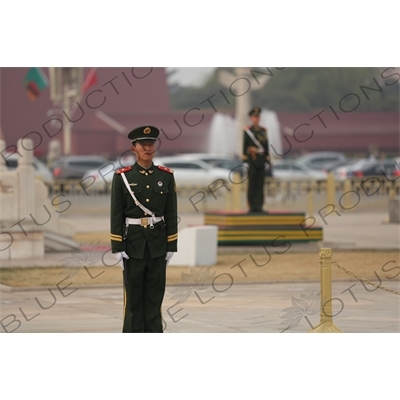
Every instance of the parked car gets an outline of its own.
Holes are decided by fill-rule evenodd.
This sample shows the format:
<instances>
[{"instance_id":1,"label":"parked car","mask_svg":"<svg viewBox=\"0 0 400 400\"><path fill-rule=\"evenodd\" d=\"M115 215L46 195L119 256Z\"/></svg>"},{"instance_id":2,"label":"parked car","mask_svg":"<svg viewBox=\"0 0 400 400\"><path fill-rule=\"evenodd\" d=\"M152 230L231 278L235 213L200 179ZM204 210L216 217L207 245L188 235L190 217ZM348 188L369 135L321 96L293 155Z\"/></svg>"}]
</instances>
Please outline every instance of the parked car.
<instances>
[{"instance_id":1,"label":"parked car","mask_svg":"<svg viewBox=\"0 0 400 400\"><path fill-rule=\"evenodd\" d=\"M301 156L296 159L297 163L314 170L324 170L326 171L330 169L332 165L338 162L348 160L344 153L332 151L323 151L321 152L314 152Z\"/></svg>"},{"instance_id":2,"label":"parked car","mask_svg":"<svg viewBox=\"0 0 400 400\"><path fill-rule=\"evenodd\" d=\"M199 159L183 156L171 156L169 157L155 157L153 161L155 165L162 165L170 168L174 170L174 175L177 185L182 186L207 186L218 179L222 179L226 182L233 178L230 174L230 169L224 168L216 167ZM101 191L105 190L110 187L114 175L113 171L119 168L134 164L134 159L129 161L124 161L118 160L114 161L110 161L96 169L88 170L84 175L82 179L84 185L88 191L94 190Z\"/></svg>"},{"instance_id":3,"label":"parked car","mask_svg":"<svg viewBox=\"0 0 400 400\"><path fill-rule=\"evenodd\" d=\"M357 159L355 160L349 160L348 162L343 165L336 167L332 169L332 173L334 174L335 179L340 180L344 180L352 176L352 172L353 170L357 170L366 165L372 162L371 161L370 159Z\"/></svg>"},{"instance_id":4,"label":"parked car","mask_svg":"<svg viewBox=\"0 0 400 400\"><path fill-rule=\"evenodd\" d=\"M363 159L347 167L338 168L336 171L337 178L341 180L354 177L359 178L376 176L377 177L386 177L390 179L400 176L400 163L394 159L382 160L377 160Z\"/></svg>"},{"instance_id":5,"label":"parked car","mask_svg":"<svg viewBox=\"0 0 400 400\"><path fill-rule=\"evenodd\" d=\"M94 190L99 191L104 191L110 188L113 178L115 170L135 164L135 157L132 152L133 155L122 158L118 158L117 160L109 161L99 167L88 170L82 177L82 185L86 190L90 191Z\"/></svg>"},{"instance_id":6,"label":"parked car","mask_svg":"<svg viewBox=\"0 0 400 400\"><path fill-rule=\"evenodd\" d=\"M85 173L89 170L98 168L107 163L108 161L105 157L92 155L79 155L75 156L65 156L61 157L53 163L50 167L52 171L54 179L81 179Z\"/></svg>"},{"instance_id":7,"label":"parked car","mask_svg":"<svg viewBox=\"0 0 400 400\"><path fill-rule=\"evenodd\" d=\"M248 172L248 166L244 164L241 160L233 159L235 160L217 160L209 163L214 167L225 169L226 169L232 173L232 174L238 172L241 177L246 176L247 176Z\"/></svg>"},{"instance_id":8,"label":"parked car","mask_svg":"<svg viewBox=\"0 0 400 400\"><path fill-rule=\"evenodd\" d=\"M53 175L50 169L42 162L33 155L33 165L35 169L35 176L43 181L47 185L51 185L53 182ZM16 169L18 165L18 161L19 157L18 153L4 153L3 156L5 159L5 163L8 169Z\"/></svg>"},{"instance_id":9,"label":"parked car","mask_svg":"<svg viewBox=\"0 0 400 400\"><path fill-rule=\"evenodd\" d=\"M288 180L296 180L309 179L319 181L327 179L327 174L325 171L321 171L315 170L308 168L301 164L299 164L295 161L291 160L275 160L272 165L272 174L273 178L277 179Z\"/></svg>"},{"instance_id":10,"label":"parked car","mask_svg":"<svg viewBox=\"0 0 400 400\"><path fill-rule=\"evenodd\" d=\"M214 165L214 163L225 161L234 161L238 158L230 154L220 153L182 153L171 157L172 157L180 159L192 159L201 160L208 163L212 165Z\"/></svg>"},{"instance_id":11,"label":"parked car","mask_svg":"<svg viewBox=\"0 0 400 400\"><path fill-rule=\"evenodd\" d=\"M344 160L340 160L336 162L331 163L325 167L327 168L323 169L327 172L330 172L335 173L336 170L342 167L346 167L351 165L360 160L358 159L348 159Z\"/></svg>"},{"instance_id":12,"label":"parked car","mask_svg":"<svg viewBox=\"0 0 400 400\"><path fill-rule=\"evenodd\" d=\"M183 153L172 157L179 159L194 160L200 160L205 162L209 164L214 167L225 169L229 170L232 174L236 172L242 176L247 175L248 167L244 164L242 160L233 155L224 153Z\"/></svg>"},{"instance_id":13,"label":"parked car","mask_svg":"<svg viewBox=\"0 0 400 400\"><path fill-rule=\"evenodd\" d=\"M153 160L155 165L162 165L170 168L174 170L175 179L177 186L201 186L205 187L211 184L218 179L222 179L227 182L232 179L230 170L223 168L215 167L199 159L188 159L177 157L160 157Z\"/></svg>"}]
</instances>

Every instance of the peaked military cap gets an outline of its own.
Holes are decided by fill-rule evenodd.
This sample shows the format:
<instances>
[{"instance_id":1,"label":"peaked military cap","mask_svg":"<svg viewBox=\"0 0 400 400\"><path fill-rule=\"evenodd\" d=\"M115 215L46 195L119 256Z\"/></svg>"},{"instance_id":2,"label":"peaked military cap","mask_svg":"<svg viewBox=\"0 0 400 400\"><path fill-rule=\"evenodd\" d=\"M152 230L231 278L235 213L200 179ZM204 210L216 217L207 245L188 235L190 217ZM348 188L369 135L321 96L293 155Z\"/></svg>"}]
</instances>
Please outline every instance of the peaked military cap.
<instances>
[{"instance_id":1,"label":"peaked military cap","mask_svg":"<svg viewBox=\"0 0 400 400\"><path fill-rule=\"evenodd\" d=\"M255 107L249 111L249 116L260 116L261 112L261 109L259 107Z\"/></svg>"},{"instance_id":2,"label":"peaked military cap","mask_svg":"<svg viewBox=\"0 0 400 400\"><path fill-rule=\"evenodd\" d=\"M128 135L128 137L132 142L133 143L139 141L151 141L155 142L157 137L159 136L159 129L153 126L144 126L133 129Z\"/></svg>"}]
</instances>

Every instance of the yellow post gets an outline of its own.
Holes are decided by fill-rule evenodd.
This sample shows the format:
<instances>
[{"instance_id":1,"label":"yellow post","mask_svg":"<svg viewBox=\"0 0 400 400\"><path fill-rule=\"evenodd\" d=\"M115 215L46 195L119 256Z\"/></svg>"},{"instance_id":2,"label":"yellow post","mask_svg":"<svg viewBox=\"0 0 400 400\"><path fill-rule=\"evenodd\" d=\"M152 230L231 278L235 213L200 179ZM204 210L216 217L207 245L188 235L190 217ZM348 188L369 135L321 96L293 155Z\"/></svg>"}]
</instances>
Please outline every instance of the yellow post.
<instances>
[{"instance_id":1,"label":"yellow post","mask_svg":"<svg viewBox=\"0 0 400 400\"><path fill-rule=\"evenodd\" d=\"M327 189L327 204L335 204L335 181L334 176L332 172L329 172L327 178L327 183L326 181Z\"/></svg>"},{"instance_id":2,"label":"yellow post","mask_svg":"<svg viewBox=\"0 0 400 400\"><path fill-rule=\"evenodd\" d=\"M232 175L232 182L233 182L231 187L232 195L232 207L234 211L240 211L241 209L241 185L243 185L243 183L241 183L241 178L239 173L235 172Z\"/></svg>"},{"instance_id":3,"label":"yellow post","mask_svg":"<svg viewBox=\"0 0 400 400\"><path fill-rule=\"evenodd\" d=\"M315 186L313 182L311 182L309 187L307 188L308 194L307 193L308 203L308 217L313 217L314 213L313 201L314 195L314 186Z\"/></svg>"},{"instance_id":4,"label":"yellow post","mask_svg":"<svg viewBox=\"0 0 400 400\"><path fill-rule=\"evenodd\" d=\"M320 322L321 323L308 332L310 333L343 333L333 322L332 305L332 288L331 275L332 253L332 248L321 248L319 254L320 258L321 270L321 301Z\"/></svg>"},{"instance_id":5,"label":"yellow post","mask_svg":"<svg viewBox=\"0 0 400 400\"><path fill-rule=\"evenodd\" d=\"M225 210L229 210L228 211L232 210L232 200L233 194L232 190L229 192L225 193Z\"/></svg>"},{"instance_id":6,"label":"yellow post","mask_svg":"<svg viewBox=\"0 0 400 400\"><path fill-rule=\"evenodd\" d=\"M389 200L393 200L395 197L395 190L394 185L391 185L390 189L389 190Z\"/></svg>"},{"instance_id":7,"label":"yellow post","mask_svg":"<svg viewBox=\"0 0 400 400\"><path fill-rule=\"evenodd\" d=\"M343 208L346 208L344 209L349 210L351 207L350 197L349 195L345 195L343 198ZM346 179L343 186L343 190L344 194L349 193L351 190L351 184L350 179Z\"/></svg>"}]
</instances>

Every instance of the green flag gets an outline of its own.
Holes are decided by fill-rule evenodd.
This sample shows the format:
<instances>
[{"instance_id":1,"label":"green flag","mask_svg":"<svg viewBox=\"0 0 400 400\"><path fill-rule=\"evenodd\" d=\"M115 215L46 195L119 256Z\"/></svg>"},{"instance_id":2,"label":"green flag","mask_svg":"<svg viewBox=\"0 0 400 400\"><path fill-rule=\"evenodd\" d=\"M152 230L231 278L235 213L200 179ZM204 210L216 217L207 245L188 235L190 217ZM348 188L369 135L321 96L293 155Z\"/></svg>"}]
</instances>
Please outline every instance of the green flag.
<instances>
[{"instance_id":1,"label":"green flag","mask_svg":"<svg viewBox=\"0 0 400 400\"><path fill-rule=\"evenodd\" d=\"M24 79L24 86L27 91L28 96L31 100L35 100L40 94L48 85L48 80L41 68L35 67L31 67L28 71Z\"/></svg>"}]
</instances>

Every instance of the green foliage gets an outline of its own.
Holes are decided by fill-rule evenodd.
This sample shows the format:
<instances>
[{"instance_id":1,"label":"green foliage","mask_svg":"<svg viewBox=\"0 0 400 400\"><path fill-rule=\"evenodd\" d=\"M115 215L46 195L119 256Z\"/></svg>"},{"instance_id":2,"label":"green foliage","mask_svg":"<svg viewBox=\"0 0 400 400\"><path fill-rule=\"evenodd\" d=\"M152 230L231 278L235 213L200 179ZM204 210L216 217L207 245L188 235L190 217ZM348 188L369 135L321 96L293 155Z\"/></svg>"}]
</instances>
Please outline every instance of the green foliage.
<instances>
[{"instance_id":1,"label":"green foliage","mask_svg":"<svg viewBox=\"0 0 400 400\"><path fill-rule=\"evenodd\" d=\"M350 109L357 104L357 95L360 99L357 111L399 111L399 83L392 84L398 77L386 78L395 72L390 71L382 75L383 68L374 68L370 67L316 68L292 67L281 70L270 68L271 77L262 89L252 92L252 103L261 107L283 112L310 112L324 110L330 105L337 110L340 103L346 109ZM176 85L170 87L172 109L189 109L193 107L197 107L205 109L212 108L208 98L218 110L225 109L235 109L235 98L229 90L218 82L218 73L222 70L233 72L234 68L217 68L204 85L200 87L183 87ZM254 67L254 69L265 73L268 71L266 67ZM222 90L229 100L229 105L219 91ZM253 86L256 82L252 76L249 80ZM362 91L361 86L372 88ZM348 96L352 93L356 94Z\"/></svg>"}]
</instances>

